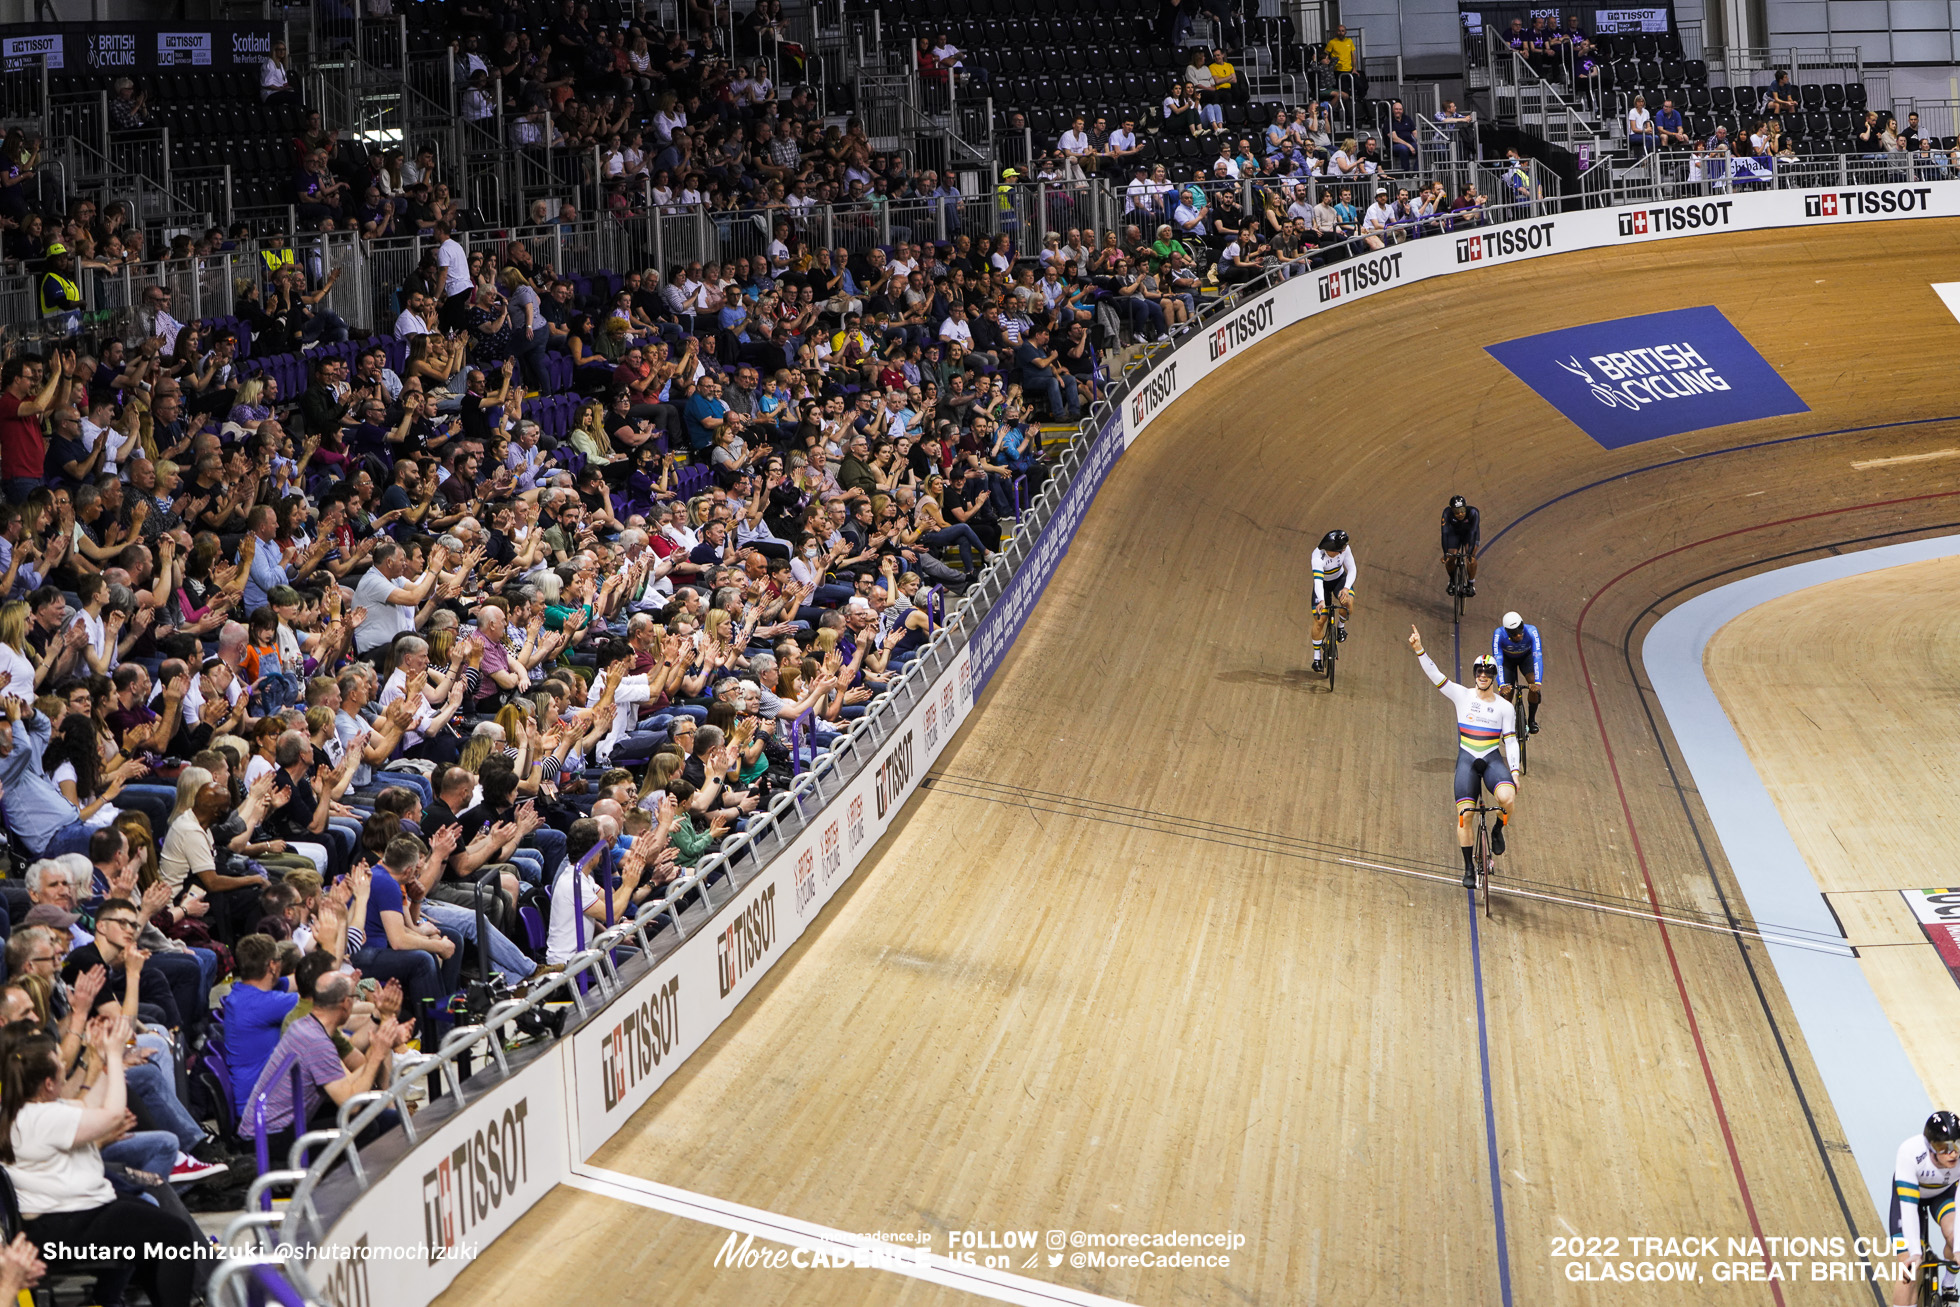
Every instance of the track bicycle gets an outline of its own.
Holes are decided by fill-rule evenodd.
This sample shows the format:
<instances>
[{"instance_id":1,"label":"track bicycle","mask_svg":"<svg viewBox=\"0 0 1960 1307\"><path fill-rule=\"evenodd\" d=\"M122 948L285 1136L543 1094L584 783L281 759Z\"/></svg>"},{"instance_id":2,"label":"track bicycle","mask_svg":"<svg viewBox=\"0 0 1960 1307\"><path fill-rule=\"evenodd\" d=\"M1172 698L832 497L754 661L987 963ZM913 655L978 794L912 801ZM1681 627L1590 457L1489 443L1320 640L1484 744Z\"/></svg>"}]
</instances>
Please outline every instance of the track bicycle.
<instances>
[{"instance_id":1,"label":"track bicycle","mask_svg":"<svg viewBox=\"0 0 1960 1307\"><path fill-rule=\"evenodd\" d=\"M1468 583L1468 550L1453 550L1449 551L1451 584L1450 589L1453 599L1453 623L1460 626L1465 608L1465 589Z\"/></svg>"},{"instance_id":2,"label":"track bicycle","mask_svg":"<svg viewBox=\"0 0 1960 1307\"><path fill-rule=\"evenodd\" d=\"M1487 918L1491 916L1490 891L1490 880L1493 872L1494 854L1491 847L1489 823L1489 814L1502 812L1501 807L1485 804L1481 800L1470 810L1476 817L1473 845L1473 865L1476 900Z\"/></svg>"},{"instance_id":3,"label":"track bicycle","mask_svg":"<svg viewBox=\"0 0 1960 1307\"><path fill-rule=\"evenodd\" d=\"M1325 606L1326 620L1322 648L1328 691L1333 692L1340 644L1345 640L1345 625L1338 596L1331 596Z\"/></svg>"},{"instance_id":4,"label":"track bicycle","mask_svg":"<svg viewBox=\"0 0 1960 1307\"><path fill-rule=\"evenodd\" d=\"M1960 1264L1935 1256L1929 1251L1923 1251L1917 1274L1915 1302L1920 1307L1950 1307L1954 1304L1960 1304L1960 1288L1952 1287L1942 1290L1939 1283L1941 1270L1945 1269L1960 1274Z\"/></svg>"}]
</instances>

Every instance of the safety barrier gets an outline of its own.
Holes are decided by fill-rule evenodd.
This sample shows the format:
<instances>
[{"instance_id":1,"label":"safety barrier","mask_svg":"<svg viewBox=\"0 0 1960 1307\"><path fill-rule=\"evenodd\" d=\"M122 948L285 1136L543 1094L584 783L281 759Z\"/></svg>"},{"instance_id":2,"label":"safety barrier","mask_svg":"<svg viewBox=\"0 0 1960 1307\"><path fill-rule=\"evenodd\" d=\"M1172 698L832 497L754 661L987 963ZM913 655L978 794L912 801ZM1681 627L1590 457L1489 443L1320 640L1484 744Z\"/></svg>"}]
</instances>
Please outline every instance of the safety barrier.
<instances>
[{"instance_id":1,"label":"safety barrier","mask_svg":"<svg viewBox=\"0 0 1960 1307\"><path fill-rule=\"evenodd\" d=\"M912 666L760 819L634 920L606 930L540 993L494 1007L480 1024L457 1029L388 1091L357 1096L339 1110L339 1130L310 1133L295 1144L292 1169L260 1177L250 1195L292 1189L275 1236L271 1214L239 1217L226 1241L249 1240L213 1277L211 1300L229 1307L263 1299L276 1269L267 1251L274 1238L294 1253L282 1272L308 1301L421 1307L450 1284L470 1247L490 1243L612 1135L737 1006L822 909L896 817L1007 655L1113 465L1151 423L1213 370L1292 325L1354 299L1435 277L1544 255L1725 232L1929 216L1960 217L1960 186L1942 183L1832 191L1780 191L1684 203L1584 211L1432 236L1323 265L1280 268L1207 306L1195 331L1137 357L1083 424L1006 544ZM353 1136L426 1084L432 1101L404 1123L405 1137L358 1154ZM532 1020L569 1002L558 1038L506 1051L499 1034L513 1021ZM375 1253L421 1244L420 1258L380 1260ZM471 1076L471 1058L491 1063Z\"/></svg>"}]
</instances>

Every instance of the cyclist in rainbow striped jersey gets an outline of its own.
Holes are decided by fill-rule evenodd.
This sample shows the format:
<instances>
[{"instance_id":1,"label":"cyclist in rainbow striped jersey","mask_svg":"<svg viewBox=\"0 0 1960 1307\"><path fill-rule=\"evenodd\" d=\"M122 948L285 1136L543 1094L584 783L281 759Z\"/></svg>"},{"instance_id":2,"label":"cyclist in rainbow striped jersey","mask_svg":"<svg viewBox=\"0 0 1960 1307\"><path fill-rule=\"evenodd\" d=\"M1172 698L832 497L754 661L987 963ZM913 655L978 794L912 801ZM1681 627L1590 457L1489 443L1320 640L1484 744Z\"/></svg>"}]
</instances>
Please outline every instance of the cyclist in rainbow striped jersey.
<instances>
[{"instance_id":1,"label":"cyclist in rainbow striped jersey","mask_svg":"<svg viewBox=\"0 0 1960 1307\"><path fill-rule=\"evenodd\" d=\"M1409 642L1426 676L1456 708L1459 750L1454 780L1458 842L1464 865L1463 883L1467 889L1476 886L1471 819L1482 787L1487 787L1501 810L1491 832L1492 852L1502 854L1505 848L1505 830L1512 816L1518 783L1523 773L1518 754L1515 708L1494 691L1498 670L1495 658L1480 654L1473 662L1474 689L1450 681L1424 652L1419 631L1412 624Z\"/></svg>"}]
</instances>

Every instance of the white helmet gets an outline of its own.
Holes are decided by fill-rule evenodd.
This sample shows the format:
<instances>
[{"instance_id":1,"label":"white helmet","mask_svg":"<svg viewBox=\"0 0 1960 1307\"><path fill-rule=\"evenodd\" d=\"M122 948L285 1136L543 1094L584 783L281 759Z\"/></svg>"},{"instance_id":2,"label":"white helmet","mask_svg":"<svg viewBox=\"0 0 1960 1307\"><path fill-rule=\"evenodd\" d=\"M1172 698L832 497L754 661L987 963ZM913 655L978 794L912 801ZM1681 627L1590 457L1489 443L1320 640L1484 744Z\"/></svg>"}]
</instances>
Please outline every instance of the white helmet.
<instances>
[{"instance_id":1,"label":"white helmet","mask_svg":"<svg viewBox=\"0 0 1960 1307\"><path fill-rule=\"evenodd\" d=\"M1502 624L1505 629L1511 631L1517 631L1523 626L1523 619L1517 611L1506 612L1502 619Z\"/></svg>"}]
</instances>

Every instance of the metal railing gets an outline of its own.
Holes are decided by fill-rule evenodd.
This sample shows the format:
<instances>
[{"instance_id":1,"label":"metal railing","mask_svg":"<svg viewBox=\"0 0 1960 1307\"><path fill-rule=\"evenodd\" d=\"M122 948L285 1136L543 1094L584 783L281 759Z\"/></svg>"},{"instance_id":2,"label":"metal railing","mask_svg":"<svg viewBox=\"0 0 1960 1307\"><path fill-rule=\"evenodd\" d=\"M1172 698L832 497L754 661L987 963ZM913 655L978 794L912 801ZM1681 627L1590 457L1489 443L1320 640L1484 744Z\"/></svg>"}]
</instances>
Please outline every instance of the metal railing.
<instances>
[{"instance_id":1,"label":"metal railing","mask_svg":"<svg viewBox=\"0 0 1960 1307\"><path fill-rule=\"evenodd\" d=\"M1572 104L1561 90L1540 76L1521 55L1504 43L1494 28L1486 27L1488 67L1490 71L1493 109L1499 119L1512 121L1550 143L1575 153L1596 152L1602 148L1602 132L1590 117Z\"/></svg>"},{"instance_id":2,"label":"metal railing","mask_svg":"<svg viewBox=\"0 0 1960 1307\"><path fill-rule=\"evenodd\" d=\"M1636 161L1604 160L1581 175L1579 191L1584 207L1593 208L1731 194L1749 190L1848 187L1948 180L1960 177L1960 164L1942 151L1855 156L1815 156L1786 159L1737 156L1725 151L1695 151L1653 152Z\"/></svg>"}]
</instances>

